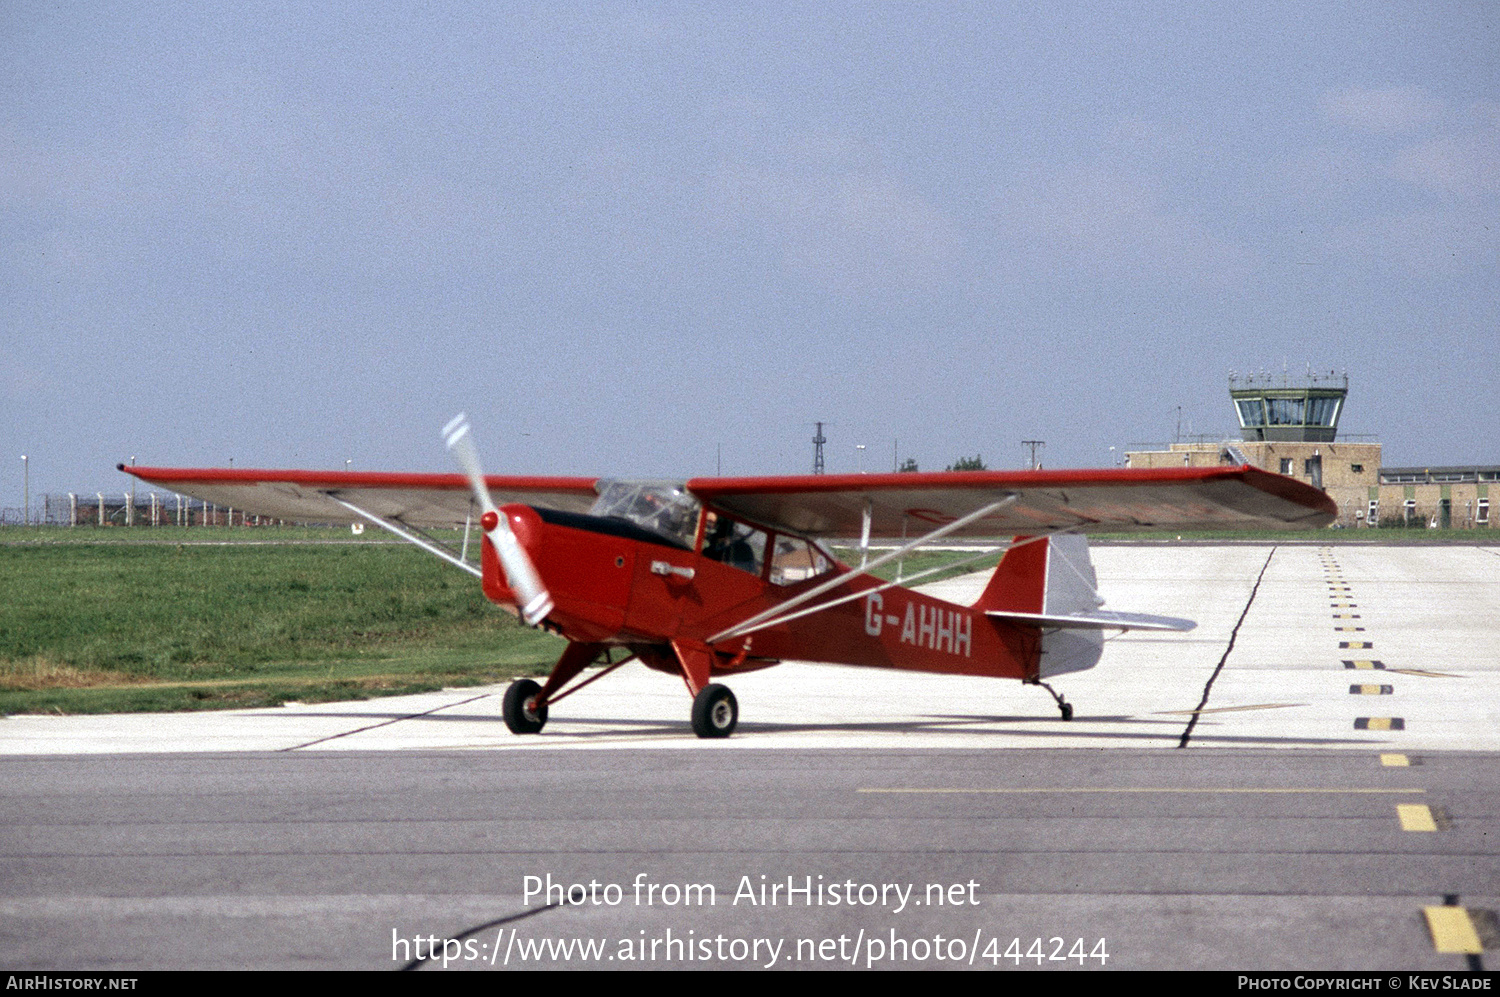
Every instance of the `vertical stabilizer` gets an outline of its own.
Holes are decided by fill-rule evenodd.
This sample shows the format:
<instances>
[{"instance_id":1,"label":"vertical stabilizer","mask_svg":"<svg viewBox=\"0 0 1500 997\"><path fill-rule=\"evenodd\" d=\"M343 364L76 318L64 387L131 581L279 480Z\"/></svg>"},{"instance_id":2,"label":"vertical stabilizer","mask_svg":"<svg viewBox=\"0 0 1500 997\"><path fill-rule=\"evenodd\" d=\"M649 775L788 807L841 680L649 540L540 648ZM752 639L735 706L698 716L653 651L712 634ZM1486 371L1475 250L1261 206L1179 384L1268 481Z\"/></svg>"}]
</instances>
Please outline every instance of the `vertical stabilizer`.
<instances>
[{"instance_id":1,"label":"vertical stabilizer","mask_svg":"<svg viewBox=\"0 0 1500 997\"><path fill-rule=\"evenodd\" d=\"M1045 620L1095 613L1103 603L1097 592L1097 582L1084 535L1061 534L1039 539L1016 537L1017 545L1007 550L974 608L1021 624L1025 617L1038 617L1036 624L1043 632L1039 672L1041 678L1094 667L1102 653L1103 635L1098 629L1049 627Z\"/></svg>"},{"instance_id":2,"label":"vertical stabilizer","mask_svg":"<svg viewBox=\"0 0 1500 997\"><path fill-rule=\"evenodd\" d=\"M1080 535L1062 534L1038 539L1018 537L1001 559L990 581L973 608L986 612L1060 616L1094 611L1104 603L1097 593L1097 580L1088 552L1086 537Z\"/></svg>"}]
</instances>

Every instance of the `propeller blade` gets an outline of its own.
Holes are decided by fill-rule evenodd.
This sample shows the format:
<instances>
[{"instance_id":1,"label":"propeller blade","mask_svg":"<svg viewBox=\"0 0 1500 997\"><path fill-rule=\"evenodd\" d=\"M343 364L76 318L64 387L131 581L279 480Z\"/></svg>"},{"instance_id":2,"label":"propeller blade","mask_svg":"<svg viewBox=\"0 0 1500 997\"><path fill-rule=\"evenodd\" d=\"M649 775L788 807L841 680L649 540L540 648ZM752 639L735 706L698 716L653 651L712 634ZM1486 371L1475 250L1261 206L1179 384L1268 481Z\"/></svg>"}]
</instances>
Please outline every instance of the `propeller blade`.
<instances>
[{"instance_id":1,"label":"propeller blade","mask_svg":"<svg viewBox=\"0 0 1500 997\"><path fill-rule=\"evenodd\" d=\"M470 482L476 500L482 511L481 524L495 548L510 587L518 597L521 616L528 625L536 626L553 610L554 603L529 556L516 539L505 517L495 506L484 479L478 455L465 414L460 413L443 429L443 436L450 452Z\"/></svg>"},{"instance_id":2,"label":"propeller blade","mask_svg":"<svg viewBox=\"0 0 1500 997\"><path fill-rule=\"evenodd\" d=\"M471 428L464 413L460 413L443 428L443 436L448 449L469 481L482 512L496 510L484 479L477 450L470 435Z\"/></svg>"}]
</instances>

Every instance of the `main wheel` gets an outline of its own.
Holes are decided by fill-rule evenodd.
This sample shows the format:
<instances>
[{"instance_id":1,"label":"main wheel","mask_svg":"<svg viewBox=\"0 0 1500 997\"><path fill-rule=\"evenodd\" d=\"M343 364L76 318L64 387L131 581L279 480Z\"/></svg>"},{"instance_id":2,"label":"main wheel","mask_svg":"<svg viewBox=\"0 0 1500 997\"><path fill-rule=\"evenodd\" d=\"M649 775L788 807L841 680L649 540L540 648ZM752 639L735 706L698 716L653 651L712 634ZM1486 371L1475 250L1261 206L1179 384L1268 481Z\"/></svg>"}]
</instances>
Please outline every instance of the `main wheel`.
<instances>
[{"instance_id":1,"label":"main wheel","mask_svg":"<svg viewBox=\"0 0 1500 997\"><path fill-rule=\"evenodd\" d=\"M731 690L723 685L711 684L700 691L694 699L692 711L692 723L695 734L701 738L727 738L736 728L738 716L737 701Z\"/></svg>"},{"instance_id":2,"label":"main wheel","mask_svg":"<svg viewBox=\"0 0 1500 997\"><path fill-rule=\"evenodd\" d=\"M541 686L531 679L519 679L509 686L504 696L502 710L503 719L510 731L516 734L536 733L542 731L547 719L547 706L535 707L535 701L541 690Z\"/></svg>"}]
</instances>

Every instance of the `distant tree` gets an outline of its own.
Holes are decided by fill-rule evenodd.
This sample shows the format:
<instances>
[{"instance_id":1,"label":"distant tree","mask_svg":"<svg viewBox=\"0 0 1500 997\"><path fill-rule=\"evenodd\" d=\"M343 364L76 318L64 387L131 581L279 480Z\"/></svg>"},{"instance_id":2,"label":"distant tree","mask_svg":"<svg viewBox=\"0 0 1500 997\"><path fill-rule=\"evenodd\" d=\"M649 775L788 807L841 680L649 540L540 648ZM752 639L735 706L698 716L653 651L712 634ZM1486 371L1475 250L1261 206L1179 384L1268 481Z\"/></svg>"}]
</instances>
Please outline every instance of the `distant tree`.
<instances>
[{"instance_id":1,"label":"distant tree","mask_svg":"<svg viewBox=\"0 0 1500 997\"><path fill-rule=\"evenodd\" d=\"M903 461L898 469L899 473L910 473L919 471L918 462L913 458L909 457Z\"/></svg>"},{"instance_id":2,"label":"distant tree","mask_svg":"<svg viewBox=\"0 0 1500 997\"><path fill-rule=\"evenodd\" d=\"M981 471L988 470L980 455L976 454L973 458L964 457L959 459L953 464L946 468L947 471Z\"/></svg>"}]
</instances>

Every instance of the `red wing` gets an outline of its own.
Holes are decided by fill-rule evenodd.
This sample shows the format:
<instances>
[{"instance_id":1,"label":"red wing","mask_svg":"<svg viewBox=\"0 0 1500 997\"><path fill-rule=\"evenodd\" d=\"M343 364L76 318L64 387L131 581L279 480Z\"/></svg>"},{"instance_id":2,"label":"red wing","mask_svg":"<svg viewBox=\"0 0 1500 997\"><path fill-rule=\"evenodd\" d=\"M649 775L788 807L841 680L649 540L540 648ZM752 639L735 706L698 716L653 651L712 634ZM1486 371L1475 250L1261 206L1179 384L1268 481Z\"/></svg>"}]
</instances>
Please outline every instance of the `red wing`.
<instances>
[{"instance_id":1,"label":"red wing","mask_svg":"<svg viewBox=\"0 0 1500 997\"><path fill-rule=\"evenodd\" d=\"M466 478L458 474L413 474L366 472L234 469L176 469L120 466L124 470L149 483L219 505L274 518L306 522L352 522L361 518L334 500L338 497L373 514L422 528L462 526L473 509L473 494ZM574 512L587 512L596 497L594 478L491 476L485 478L497 505L516 502Z\"/></svg>"},{"instance_id":2,"label":"red wing","mask_svg":"<svg viewBox=\"0 0 1500 997\"><path fill-rule=\"evenodd\" d=\"M1017 500L949 535L986 537L1072 528L1085 532L1126 532L1159 529L1233 529L1314 527L1328 525L1337 515L1336 503L1323 492L1295 480L1249 467L834 475L690 480L686 487L707 505L760 524L811 537L859 537L867 504L871 513L871 533L882 537L916 536L1014 493Z\"/></svg>"}]
</instances>

